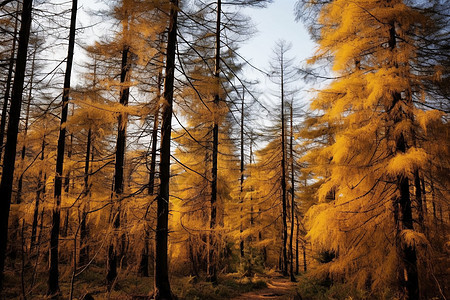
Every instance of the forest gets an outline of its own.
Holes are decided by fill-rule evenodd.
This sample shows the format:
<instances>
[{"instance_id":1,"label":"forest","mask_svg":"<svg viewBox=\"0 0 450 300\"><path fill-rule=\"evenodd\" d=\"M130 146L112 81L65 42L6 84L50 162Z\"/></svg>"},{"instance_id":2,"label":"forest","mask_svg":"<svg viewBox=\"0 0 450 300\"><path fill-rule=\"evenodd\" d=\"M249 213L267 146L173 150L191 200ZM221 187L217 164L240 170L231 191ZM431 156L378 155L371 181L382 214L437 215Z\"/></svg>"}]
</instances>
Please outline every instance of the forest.
<instances>
[{"instance_id":1,"label":"forest","mask_svg":"<svg viewBox=\"0 0 450 300\"><path fill-rule=\"evenodd\" d=\"M268 69L261 68L239 52L242 45L256 34L249 11L270 9L282 0L0 0L0 107L0 299L325 299L450 299L450 3L445 0L295 0L286 15L295 16L298 26L305 26L315 47L306 61L298 60L288 39L265 45L272 50ZM255 78L247 74L251 68L270 81L271 95L263 95ZM86 36L89 28L95 28L96 35ZM299 86L309 87L306 94Z\"/></svg>"}]
</instances>

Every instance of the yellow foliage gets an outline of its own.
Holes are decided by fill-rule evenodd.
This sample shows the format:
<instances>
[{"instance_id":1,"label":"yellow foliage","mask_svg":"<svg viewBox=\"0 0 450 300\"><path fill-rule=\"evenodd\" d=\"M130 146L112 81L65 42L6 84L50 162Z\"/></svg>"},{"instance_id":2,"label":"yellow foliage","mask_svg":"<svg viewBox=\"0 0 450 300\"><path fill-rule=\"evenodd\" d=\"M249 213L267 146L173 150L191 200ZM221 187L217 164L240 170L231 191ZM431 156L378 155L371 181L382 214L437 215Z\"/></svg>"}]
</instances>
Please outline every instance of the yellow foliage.
<instances>
[{"instance_id":1,"label":"yellow foliage","mask_svg":"<svg viewBox=\"0 0 450 300\"><path fill-rule=\"evenodd\" d=\"M407 175L412 172L416 169L422 168L427 161L427 154L424 149L414 147L409 149L406 153L399 153L389 160L386 170L390 175Z\"/></svg>"}]
</instances>

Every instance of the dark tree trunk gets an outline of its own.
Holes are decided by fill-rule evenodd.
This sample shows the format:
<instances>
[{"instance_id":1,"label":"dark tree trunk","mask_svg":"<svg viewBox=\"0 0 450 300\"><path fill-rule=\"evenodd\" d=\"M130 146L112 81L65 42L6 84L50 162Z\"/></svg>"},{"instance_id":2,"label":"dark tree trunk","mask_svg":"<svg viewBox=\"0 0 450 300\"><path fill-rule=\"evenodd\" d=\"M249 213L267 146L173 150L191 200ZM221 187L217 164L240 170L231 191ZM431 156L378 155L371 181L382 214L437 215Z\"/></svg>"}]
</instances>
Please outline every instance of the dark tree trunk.
<instances>
[{"instance_id":1,"label":"dark tree trunk","mask_svg":"<svg viewBox=\"0 0 450 300\"><path fill-rule=\"evenodd\" d=\"M152 133L152 142L151 157L150 168L149 181L149 185L148 189L149 195L153 195L155 190L155 177L156 167L157 145L157 133L159 125L159 104L156 112L155 112L153 128Z\"/></svg>"},{"instance_id":2,"label":"dark tree trunk","mask_svg":"<svg viewBox=\"0 0 450 300\"><path fill-rule=\"evenodd\" d=\"M298 275L299 273L299 225L298 216L296 215L296 250L295 259L296 263L295 274Z\"/></svg>"},{"instance_id":3,"label":"dark tree trunk","mask_svg":"<svg viewBox=\"0 0 450 300\"><path fill-rule=\"evenodd\" d=\"M284 68L283 53L282 51L280 60L281 66L280 65L281 77L281 127L281 148L282 154L281 163L282 175L281 173L282 205L282 220L283 224L282 231L282 238L283 242L282 249L282 258L283 262L282 267L282 272L284 276L288 276L288 268L287 245L287 205L286 170L286 159L285 136L285 124L284 101Z\"/></svg>"},{"instance_id":4,"label":"dark tree trunk","mask_svg":"<svg viewBox=\"0 0 450 300\"><path fill-rule=\"evenodd\" d=\"M119 199L123 193L124 189L124 166L126 143L127 114L121 113L118 117L118 132L116 146L115 166L114 185L114 201ZM115 250L115 245L119 245L118 240L116 244L113 240L109 247L108 261L107 282L108 290L110 290L117 276L117 262L118 258L117 255L122 256L125 250L122 243L120 251ZM124 45L122 52L121 71L121 76L120 80L121 84L129 83L130 77L129 46ZM117 205L112 205L117 208L113 223L114 231L118 231L121 225L121 215L120 202ZM120 98L120 104L124 106L128 106L129 94L129 88L127 86L121 89ZM128 31L128 28L123 29ZM122 235L122 240L125 238Z\"/></svg>"},{"instance_id":5,"label":"dark tree trunk","mask_svg":"<svg viewBox=\"0 0 450 300\"><path fill-rule=\"evenodd\" d=\"M197 262L196 257L197 259L197 255L194 255L194 252L192 238L190 235L188 239L189 252L189 256L191 261L192 267L192 271L193 275L197 278L199 277Z\"/></svg>"},{"instance_id":6,"label":"dark tree trunk","mask_svg":"<svg viewBox=\"0 0 450 300\"><path fill-rule=\"evenodd\" d=\"M34 74L35 64L35 59L37 48L33 53L31 69L29 92L27 105L25 122L24 135L23 133L24 139L21 154L21 165L20 172L21 172L19 177L16 198L16 204L20 204L22 200L21 198L22 196L23 178L26 171L24 168L24 162L26 154L27 142L28 124L30 111L30 107L32 98L32 94Z\"/></svg>"},{"instance_id":7,"label":"dark tree trunk","mask_svg":"<svg viewBox=\"0 0 450 300\"><path fill-rule=\"evenodd\" d=\"M290 242L289 246L290 250L290 279L293 283L296 281L294 274L294 269L293 264L294 266L293 243L294 230L295 208L295 186L294 167L293 144L293 101L290 108L290 149L291 171L291 219L290 238Z\"/></svg>"},{"instance_id":8,"label":"dark tree trunk","mask_svg":"<svg viewBox=\"0 0 450 300\"><path fill-rule=\"evenodd\" d=\"M88 203L84 203L83 210L81 215L80 232L80 248L79 261L81 265L87 264L89 260L89 246L87 242L88 236L87 220L88 214L87 210ZM88 131L86 151L84 171L84 183L83 200L86 201L89 194L89 174L91 154L92 132L91 126Z\"/></svg>"},{"instance_id":9,"label":"dark tree trunk","mask_svg":"<svg viewBox=\"0 0 450 300\"><path fill-rule=\"evenodd\" d=\"M217 223L217 180L218 158L219 130L219 124L216 116L213 126L212 157L212 168L211 191L211 197L210 232L208 260L207 275L209 282L217 282L218 243L215 230ZM221 0L217 0L217 9L215 41L215 65L214 76L219 90L220 86L220 34L221 12ZM218 106L220 101L220 97L218 91L214 97L214 102L215 110L218 110Z\"/></svg>"},{"instance_id":10,"label":"dark tree trunk","mask_svg":"<svg viewBox=\"0 0 450 300\"><path fill-rule=\"evenodd\" d=\"M245 161L244 152L244 89L243 91L243 96L241 106L241 114L240 147L240 197L241 209L240 207L241 213L241 220L240 231L242 235L242 233L244 225L243 224L242 208L244 200L243 197L244 172L244 159ZM244 240L241 236L240 247L240 253L241 257L244 257Z\"/></svg>"},{"instance_id":11,"label":"dark tree trunk","mask_svg":"<svg viewBox=\"0 0 450 300\"><path fill-rule=\"evenodd\" d=\"M418 219L418 223L422 232L425 232L424 219L424 203L423 199L421 183L421 179L419 173L420 172L416 169L414 172L414 178L415 194L415 198L417 203Z\"/></svg>"},{"instance_id":12,"label":"dark tree trunk","mask_svg":"<svg viewBox=\"0 0 450 300\"><path fill-rule=\"evenodd\" d=\"M152 141L151 158L150 167L149 182L149 186L148 191L149 195L153 195L155 191L155 176L156 168L157 146L157 141L159 124L160 100L163 75L162 72L163 66L163 62L161 58L157 81L157 101L156 106L157 104L156 111L154 117L154 121L152 133ZM164 39L162 35L160 46L162 47Z\"/></svg>"},{"instance_id":13,"label":"dark tree trunk","mask_svg":"<svg viewBox=\"0 0 450 300\"><path fill-rule=\"evenodd\" d=\"M27 57L27 53L31 24L32 0L24 0L22 5L21 26L19 34L18 50L17 54L16 67L12 91L11 104L8 125L7 138L5 146L5 152L2 176L0 186L0 292L2 291L3 281L3 274L5 263L7 243L8 241L8 225L15 166L18 130L20 118L20 114Z\"/></svg>"},{"instance_id":14,"label":"dark tree trunk","mask_svg":"<svg viewBox=\"0 0 450 300\"><path fill-rule=\"evenodd\" d=\"M71 172L72 171L68 170L65 175L64 180L64 191L68 196L70 189L70 178ZM73 133L70 133L69 137L69 143L67 147L67 156L69 160L70 160L72 156L73 140ZM72 116L73 114L73 105L72 107ZM66 212L69 214L69 211Z\"/></svg>"},{"instance_id":15,"label":"dark tree trunk","mask_svg":"<svg viewBox=\"0 0 450 300\"><path fill-rule=\"evenodd\" d=\"M50 263L48 283L48 295L57 295L59 292L59 271L58 267L59 261L59 246L60 224L61 196L65 146L66 128L66 124L68 112L68 107L70 88L71 75L75 42L76 21L77 7L77 0L73 0L72 3L70 29L68 51L66 68L64 82L64 87L62 101L62 106L61 119L57 150L55 182L54 196L55 202L53 212L51 232L50 243Z\"/></svg>"},{"instance_id":16,"label":"dark tree trunk","mask_svg":"<svg viewBox=\"0 0 450 300\"><path fill-rule=\"evenodd\" d=\"M403 265L403 270L399 270L400 288L401 297L405 299L420 299L417 263L416 248L412 245L403 245L402 241L397 240L397 246L401 261ZM407 176L399 175L397 178L397 189L400 195L394 201L395 206L399 205L400 215L397 214L395 221L400 231L404 229L414 230L409 188L410 188L409 180ZM393 113L394 126L403 121L403 114L395 110L399 109L399 102L403 101L400 92L394 92L392 95L392 105L387 109L389 114ZM396 150L394 154L405 153L407 149L407 144L402 132L396 139ZM396 35L395 22L390 23L389 32L389 47L393 52L396 47ZM412 105L412 103L407 103L407 105ZM397 234L397 239L401 238ZM393 63L396 68L394 60Z\"/></svg>"},{"instance_id":17,"label":"dark tree trunk","mask_svg":"<svg viewBox=\"0 0 450 300\"><path fill-rule=\"evenodd\" d=\"M403 296L404 295L405 299L419 299L419 288L416 251L415 247L411 245L402 245L400 253L404 266L403 279L401 283ZM397 185L400 192L399 202L401 214L401 222L403 229L414 230L413 225L411 202L409 190L409 179L404 176L399 176ZM397 151L404 152L406 151L405 143L402 133L397 142Z\"/></svg>"},{"instance_id":18,"label":"dark tree trunk","mask_svg":"<svg viewBox=\"0 0 450 300\"><path fill-rule=\"evenodd\" d=\"M306 253L306 246L304 243L302 247L303 253L303 265L304 271L306 274L307 270L307 266Z\"/></svg>"},{"instance_id":19,"label":"dark tree trunk","mask_svg":"<svg viewBox=\"0 0 450 300\"><path fill-rule=\"evenodd\" d=\"M174 88L175 54L177 39L177 28L178 0L170 0L171 6L169 17L169 23L166 56L165 78L163 96L166 101L162 114L161 137L160 166L160 181L159 192L157 198L157 213L155 261L155 284L154 298L158 300L162 299L169 300L173 299L169 281L168 270L168 227L169 205L170 162L170 158L171 154L170 150L173 95Z\"/></svg>"},{"instance_id":20,"label":"dark tree trunk","mask_svg":"<svg viewBox=\"0 0 450 300\"><path fill-rule=\"evenodd\" d=\"M5 132L7 113L8 103L9 101L12 77L14 71L14 67L16 47L16 40L18 28L18 23L19 7L20 3L18 0L16 10L15 19L15 23L13 36L13 40L10 59L9 61L8 72L6 82L5 92L0 124L0 162L2 156L4 136Z\"/></svg>"},{"instance_id":21,"label":"dark tree trunk","mask_svg":"<svg viewBox=\"0 0 450 300\"><path fill-rule=\"evenodd\" d=\"M39 205L40 204L41 194L43 190L43 185L46 184L42 182L42 174L43 172L41 168L38 175L38 180L36 192L35 208L34 209L32 227L31 236L30 253L33 248L34 248L36 240L37 227L38 223ZM44 153L45 149L45 135L44 135L41 148L41 161L42 163L45 157Z\"/></svg>"},{"instance_id":22,"label":"dark tree trunk","mask_svg":"<svg viewBox=\"0 0 450 300\"><path fill-rule=\"evenodd\" d=\"M149 228L147 228L147 224L144 229L144 246L142 250L141 257L138 270L138 274L143 277L149 277L149 260L150 248L149 250L150 235Z\"/></svg>"},{"instance_id":23,"label":"dark tree trunk","mask_svg":"<svg viewBox=\"0 0 450 300\"><path fill-rule=\"evenodd\" d=\"M156 97L157 101L156 106L156 111L154 115L154 121L153 125L151 143L152 141L151 153L151 157L149 175L148 194L153 196L155 189L155 176L156 168L157 146L157 142L159 123L159 115L160 105L159 103L161 95L162 76L163 62L161 57L159 70L157 80L157 93ZM149 276L149 256L150 252L149 247L150 240L148 224L145 225L144 232L145 237L144 242L144 246L142 250L138 273L140 276L147 277ZM161 37L161 41L160 45L162 46L163 42L163 37ZM147 219L145 222L148 223Z\"/></svg>"}]
</instances>

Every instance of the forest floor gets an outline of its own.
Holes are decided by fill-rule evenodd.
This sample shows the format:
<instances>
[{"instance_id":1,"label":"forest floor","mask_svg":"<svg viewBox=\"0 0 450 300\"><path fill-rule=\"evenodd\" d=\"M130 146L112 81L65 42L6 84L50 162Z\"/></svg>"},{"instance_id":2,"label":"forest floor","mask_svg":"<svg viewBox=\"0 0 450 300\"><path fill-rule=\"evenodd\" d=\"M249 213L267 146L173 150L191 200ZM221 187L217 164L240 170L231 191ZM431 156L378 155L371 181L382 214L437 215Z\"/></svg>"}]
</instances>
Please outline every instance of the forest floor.
<instances>
[{"instance_id":1,"label":"forest floor","mask_svg":"<svg viewBox=\"0 0 450 300\"><path fill-rule=\"evenodd\" d=\"M271 277L267 283L267 288L265 288L245 293L239 296L231 299L236 300L250 300L271 299L284 300L301 299L297 293L295 288L297 283L291 282L289 278L279 276L279 277Z\"/></svg>"}]
</instances>

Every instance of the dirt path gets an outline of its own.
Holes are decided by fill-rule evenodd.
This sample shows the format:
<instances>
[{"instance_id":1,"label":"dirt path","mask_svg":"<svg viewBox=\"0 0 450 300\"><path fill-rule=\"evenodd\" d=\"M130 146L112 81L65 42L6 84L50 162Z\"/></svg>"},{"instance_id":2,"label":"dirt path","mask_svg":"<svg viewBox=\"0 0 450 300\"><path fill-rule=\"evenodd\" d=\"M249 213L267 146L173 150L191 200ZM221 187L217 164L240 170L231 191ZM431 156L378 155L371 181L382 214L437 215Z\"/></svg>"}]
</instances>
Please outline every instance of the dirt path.
<instances>
[{"instance_id":1,"label":"dirt path","mask_svg":"<svg viewBox=\"0 0 450 300\"><path fill-rule=\"evenodd\" d=\"M233 299L234 300L257 300L266 299L289 300L302 299L297 296L295 289L295 283L292 283L288 278L278 277L273 277L267 284L267 288L243 294Z\"/></svg>"}]
</instances>

